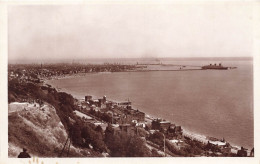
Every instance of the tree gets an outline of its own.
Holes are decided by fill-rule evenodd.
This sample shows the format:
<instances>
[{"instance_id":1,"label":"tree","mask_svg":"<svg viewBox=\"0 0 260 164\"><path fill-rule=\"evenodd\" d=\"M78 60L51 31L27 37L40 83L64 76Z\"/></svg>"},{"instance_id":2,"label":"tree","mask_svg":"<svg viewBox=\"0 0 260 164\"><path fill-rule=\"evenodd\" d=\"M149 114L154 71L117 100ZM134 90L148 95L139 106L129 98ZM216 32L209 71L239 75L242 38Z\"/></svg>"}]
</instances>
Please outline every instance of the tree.
<instances>
[{"instance_id":1,"label":"tree","mask_svg":"<svg viewBox=\"0 0 260 164\"><path fill-rule=\"evenodd\" d=\"M105 152L106 150L106 146L103 140L103 138L102 134L96 131L95 132L95 127L91 127L90 125L86 125L82 128L82 132L81 135L83 139L84 137L85 142L84 144L87 148L90 143L93 146L94 150L101 152Z\"/></svg>"},{"instance_id":2,"label":"tree","mask_svg":"<svg viewBox=\"0 0 260 164\"><path fill-rule=\"evenodd\" d=\"M75 123L72 127L70 131L73 143L80 146L81 144L82 146L83 141L81 135L81 129L79 124L77 123Z\"/></svg>"},{"instance_id":3,"label":"tree","mask_svg":"<svg viewBox=\"0 0 260 164\"><path fill-rule=\"evenodd\" d=\"M163 133L157 131L155 132L149 136L149 140L150 140L155 143L161 146L163 146L164 142L164 140L163 142L164 138Z\"/></svg>"},{"instance_id":4,"label":"tree","mask_svg":"<svg viewBox=\"0 0 260 164\"><path fill-rule=\"evenodd\" d=\"M106 144L110 151L110 155L113 157L126 157L126 148L128 147L126 147L128 139L129 138L125 135L124 134L118 135L108 134L106 140Z\"/></svg>"},{"instance_id":5,"label":"tree","mask_svg":"<svg viewBox=\"0 0 260 164\"><path fill-rule=\"evenodd\" d=\"M103 134L103 130L101 126L99 124L95 129L95 131L101 134Z\"/></svg>"},{"instance_id":6,"label":"tree","mask_svg":"<svg viewBox=\"0 0 260 164\"><path fill-rule=\"evenodd\" d=\"M107 150L105 143L104 143L102 135L99 133L94 133L94 138L91 139L91 144L93 145L94 149L94 150L98 151L102 153L102 152L106 152Z\"/></svg>"},{"instance_id":7,"label":"tree","mask_svg":"<svg viewBox=\"0 0 260 164\"><path fill-rule=\"evenodd\" d=\"M110 140L113 139L113 135L114 129L113 129L111 124L109 123L105 131L105 136L104 140L106 144L109 144Z\"/></svg>"},{"instance_id":8,"label":"tree","mask_svg":"<svg viewBox=\"0 0 260 164\"><path fill-rule=\"evenodd\" d=\"M129 140L127 146L126 144L127 148L127 152L126 156L131 157L147 157L151 156L150 150L149 149L146 145L143 139L139 137L133 136L135 137L129 137Z\"/></svg>"},{"instance_id":9,"label":"tree","mask_svg":"<svg viewBox=\"0 0 260 164\"><path fill-rule=\"evenodd\" d=\"M101 116L101 119L105 121L106 122L112 123L112 116L108 115L107 113L103 113Z\"/></svg>"}]
</instances>

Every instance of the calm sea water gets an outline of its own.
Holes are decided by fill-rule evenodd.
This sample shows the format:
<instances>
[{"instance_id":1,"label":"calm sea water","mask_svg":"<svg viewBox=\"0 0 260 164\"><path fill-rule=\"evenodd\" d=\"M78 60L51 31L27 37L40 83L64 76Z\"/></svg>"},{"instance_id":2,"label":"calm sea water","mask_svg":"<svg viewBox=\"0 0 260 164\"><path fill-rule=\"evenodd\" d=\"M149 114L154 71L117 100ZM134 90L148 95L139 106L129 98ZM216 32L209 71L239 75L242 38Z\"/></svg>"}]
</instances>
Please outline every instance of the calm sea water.
<instances>
[{"instance_id":1,"label":"calm sea water","mask_svg":"<svg viewBox=\"0 0 260 164\"><path fill-rule=\"evenodd\" d=\"M188 130L197 133L208 136L212 136L220 138L224 138L231 143L237 145L252 148L254 143L253 110L253 61L226 61L221 63L226 66L235 66L239 68L228 70L211 70L189 71L165 71L143 72L96 73L88 74L83 77L75 77L49 81L49 83L57 87L62 88L66 91L77 97L83 97L86 95L94 95L98 97L106 95L108 99L122 101L129 99L133 103L133 107L138 109L152 116L163 118L183 127ZM201 65L210 63L207 61L166 61L163 63L172 64Z\"/></svg>"}]
</instances>

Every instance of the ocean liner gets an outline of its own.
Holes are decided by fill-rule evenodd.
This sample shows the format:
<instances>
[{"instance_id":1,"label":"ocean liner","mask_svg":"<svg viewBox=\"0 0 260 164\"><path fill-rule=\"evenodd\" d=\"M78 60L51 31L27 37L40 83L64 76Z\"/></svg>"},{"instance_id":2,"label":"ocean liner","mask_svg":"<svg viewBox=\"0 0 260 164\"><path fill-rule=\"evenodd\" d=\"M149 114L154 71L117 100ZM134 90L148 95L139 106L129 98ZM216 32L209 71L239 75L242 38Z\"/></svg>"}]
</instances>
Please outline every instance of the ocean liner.
<instances>
[{"instance_id":1,"label":"ocean liner","mask_svg":"<svg viewBox=\"0 0 260 164\"><path fill-rule=\"evenodd\" d=\"M223 67L221 63L218 64L220 65L214 64L215 65L209 64L211 65L202 66L202 69L215 69L222 70L226 70L229 68L227 67Z\"/></svg>"}]
</instances>

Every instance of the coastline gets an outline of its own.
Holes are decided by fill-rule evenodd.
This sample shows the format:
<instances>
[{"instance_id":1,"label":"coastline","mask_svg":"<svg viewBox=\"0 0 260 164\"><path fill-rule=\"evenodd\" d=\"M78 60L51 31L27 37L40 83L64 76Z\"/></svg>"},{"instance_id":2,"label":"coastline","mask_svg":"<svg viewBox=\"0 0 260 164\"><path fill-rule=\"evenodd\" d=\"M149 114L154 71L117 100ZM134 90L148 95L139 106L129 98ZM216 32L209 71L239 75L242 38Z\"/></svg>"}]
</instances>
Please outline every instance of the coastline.
<instances>
[{"instance_id":1,"label":"coastline","mask_svg":"<svg viewBox=\"0 0 260 164\"><path fill-rule=\"evenodd\" d=\"M50 82L53 80L57 80L76 77L81 77L86 75L90 73L80 73L78 74L68 75L43 79L43 84L47 84L54 88L59 92L65 92L72 95L75 99L80 100L84 99L84 97L74 94L70 92L64 88L60 88L56 86L55 86ZM212 141L206 138L210 136L208 136L195 132L194 131L185 129L185 127L182 127L183 131L183 136L187 137L200 142L204 144L206 144L211 141L212 143ZM231 152L233 153L237 153L237 151L242 147L238 145L228 142L231 146ZM148 118L151 122L154 118L155 119L159 117L149 114L148 116L148 114L144 112L146 121L147 121ZM97 98L101 96L94 95L90 95L94 97L92 98ZM117 100L110 99L110 100L116 102L120 102ZM250 154L250 148L248 148L247 153ZM139 109L141 112L142 110L141 108L141 110ZM97 73L92 73L95 74ZM168 121L167 119L166 121ZM170 120L169 122L171 122ZM211 135L210 137L212 137Z\"/></svg>"}]
</instances>

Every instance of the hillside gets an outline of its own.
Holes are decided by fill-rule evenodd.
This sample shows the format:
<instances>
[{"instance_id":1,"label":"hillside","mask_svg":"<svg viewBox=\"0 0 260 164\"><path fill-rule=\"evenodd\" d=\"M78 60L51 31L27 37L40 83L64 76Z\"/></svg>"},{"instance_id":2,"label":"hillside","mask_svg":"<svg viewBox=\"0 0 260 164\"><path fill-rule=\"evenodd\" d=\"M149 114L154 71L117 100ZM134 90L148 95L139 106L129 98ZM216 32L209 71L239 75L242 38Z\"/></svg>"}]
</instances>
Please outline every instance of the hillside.
<instances>
[{"instance_id":1,"label":"hillside","mask_svg":"<svg viewBox=\"0 0 260 164\"><path fill-rule=\"evenodd\" d=\"M68 135L56 112L55 108L50 105L46 103L40 107L40 105L36 103L22 103L14 102L9 104L9 108L8 117L9 121L8 128L8 157L17 157L22 150L22 148L26 148L31 156L46 157L58 157L61 151L66 140ZM88 149L81 149L71 146L69 156L80 157L89 155L91 151L88 151ZM67 153L67 148L65 153L64 151L63 156Z\"/></svg>"}]
</instances>

